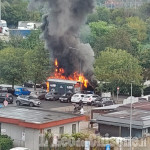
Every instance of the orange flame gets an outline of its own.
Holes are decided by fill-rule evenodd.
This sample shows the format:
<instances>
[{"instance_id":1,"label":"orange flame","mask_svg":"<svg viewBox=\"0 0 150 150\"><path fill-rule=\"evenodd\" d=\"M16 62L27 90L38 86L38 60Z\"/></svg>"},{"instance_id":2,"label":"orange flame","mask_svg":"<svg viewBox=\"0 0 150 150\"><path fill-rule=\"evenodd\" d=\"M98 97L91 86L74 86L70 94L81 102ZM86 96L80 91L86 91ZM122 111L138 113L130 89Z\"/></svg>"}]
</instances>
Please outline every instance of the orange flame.
<instances>
[{"instance_id":1,"label":"orange flame","mask_svg":"<svg viewBox=\"0 0 150 150\"><path fill-rule=\"evenodd\" d=\"M60 79L67 80L71 80L75 81L80 82L85 86L83 87L87 87L88 83L88 81L84 76L83 74L79 74L78 72L74 72L73 74L68 77L67 77L63 75L65 72L66 71L62 68L59 68L59 65L57 59L55 59L55 64L54 62L55 66L55 71L53 76L48 77L48 79Z\"/></svg>"}]
</instances>

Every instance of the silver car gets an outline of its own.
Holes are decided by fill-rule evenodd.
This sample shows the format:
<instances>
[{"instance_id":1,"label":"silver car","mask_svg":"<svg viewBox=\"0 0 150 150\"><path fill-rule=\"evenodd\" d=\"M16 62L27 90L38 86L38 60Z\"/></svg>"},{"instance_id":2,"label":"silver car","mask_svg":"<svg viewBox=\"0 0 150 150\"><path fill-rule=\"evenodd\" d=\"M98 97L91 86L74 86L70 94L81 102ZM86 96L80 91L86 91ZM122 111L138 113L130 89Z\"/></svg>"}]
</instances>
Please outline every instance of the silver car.
<instances>
[{"instance_id":1,"label":"silver car","mask_svg":"<svg viewBox=\"0 0 150 150\"><path fill-rule=\"evenodd\" d=\"M22 95L20 96L18 96L16 100L16 103L18 106L23 105L29 105L31 107L36 106L40 106L41 102L40 101L37 97L32 96L28 96Z\"/></svg>"}]
</instances>

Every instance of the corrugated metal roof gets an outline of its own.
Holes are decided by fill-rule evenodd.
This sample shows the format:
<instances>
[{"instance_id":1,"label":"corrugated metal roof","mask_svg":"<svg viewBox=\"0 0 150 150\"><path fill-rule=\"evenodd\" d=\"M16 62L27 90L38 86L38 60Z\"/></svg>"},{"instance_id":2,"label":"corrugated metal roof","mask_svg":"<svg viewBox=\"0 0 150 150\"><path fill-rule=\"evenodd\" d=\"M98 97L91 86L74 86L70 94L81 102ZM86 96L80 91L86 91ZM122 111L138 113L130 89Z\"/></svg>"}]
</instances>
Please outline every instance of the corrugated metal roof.
<instances>
[{"instance_id":1,"label":"corrugated metal roof","mask_svg":"<svg viewBox=\"0 0 150 150\"><path fill-rule=\"evenodd\" d=\"M125 111L120 111L111 113L103 114L98 116L96 122L108 122L113 125L113 124L117 125L116 124L120 125L119 124L129 125L130 123L130 110L123 110ZM132 117L132 124L135 126L141 126L142 128L149 127L150 127L150 111L137 110L133 110Z\"/></svg>"},{"instance_id":2,"label":"corrugated metal roof","mask_svg":"<svg viewBox=\"0 0 150 150\"><path fill-rule=\"evenodd\" d=\"M150 111L150 102L144 101L141 102L133 103L132 106L133 109L137 109ZM130 108L131 104L126 104L128 105L123 105L119 107L123 109L124 108Z\"/></svg>"}]
</instances>

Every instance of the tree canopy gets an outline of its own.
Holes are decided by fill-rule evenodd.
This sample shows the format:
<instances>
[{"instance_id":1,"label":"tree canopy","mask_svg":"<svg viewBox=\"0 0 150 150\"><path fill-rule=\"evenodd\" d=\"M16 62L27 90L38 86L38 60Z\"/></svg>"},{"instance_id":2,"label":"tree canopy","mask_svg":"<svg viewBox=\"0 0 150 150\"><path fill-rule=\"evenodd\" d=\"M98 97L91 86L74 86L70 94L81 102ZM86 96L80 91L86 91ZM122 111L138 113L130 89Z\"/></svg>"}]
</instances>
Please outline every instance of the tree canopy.
<instances>
[{"instance_id":1,"label":"tree canopy","mask_svg":"<svg viewBox=\"0 0 150 150\"><path fill-rule=\"evenodd\" d=\"M100 54L98 58L96 59L95 68L95 74L98 80L106 82L111 82L111 83L115 82L119 83L119 82L127 84L130 84L133 80L135 84L140 84L140 82L142 78L141 73L142 73L142 69L139 63L138 59L134 58L131 54L128 53L124 50L118 49L120 50L109 48L108 48L104 51L100 52Z\"/></svg>"}]
</instances>

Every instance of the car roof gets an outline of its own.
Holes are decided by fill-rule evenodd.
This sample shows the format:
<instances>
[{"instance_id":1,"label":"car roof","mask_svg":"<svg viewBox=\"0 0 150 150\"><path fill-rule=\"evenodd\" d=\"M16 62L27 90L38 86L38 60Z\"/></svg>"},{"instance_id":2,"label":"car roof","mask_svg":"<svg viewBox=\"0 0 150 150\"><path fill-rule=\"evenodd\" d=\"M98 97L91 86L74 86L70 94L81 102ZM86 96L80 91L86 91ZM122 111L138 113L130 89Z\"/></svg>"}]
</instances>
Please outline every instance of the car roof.
<instances>
[{"instance_id":1,"label":"car roof","mask_svg":"<svg viewBox=\"0 0 150 150\"><path fill-rule=\"evenodd\" d=\"M85 95L87 94L77 93L75 94L73 95Z\"/></svg>"}]
</instances>

